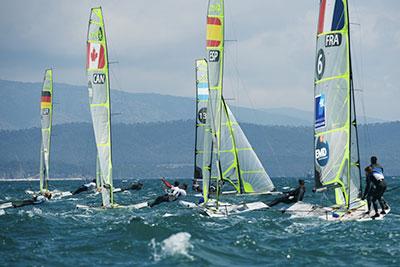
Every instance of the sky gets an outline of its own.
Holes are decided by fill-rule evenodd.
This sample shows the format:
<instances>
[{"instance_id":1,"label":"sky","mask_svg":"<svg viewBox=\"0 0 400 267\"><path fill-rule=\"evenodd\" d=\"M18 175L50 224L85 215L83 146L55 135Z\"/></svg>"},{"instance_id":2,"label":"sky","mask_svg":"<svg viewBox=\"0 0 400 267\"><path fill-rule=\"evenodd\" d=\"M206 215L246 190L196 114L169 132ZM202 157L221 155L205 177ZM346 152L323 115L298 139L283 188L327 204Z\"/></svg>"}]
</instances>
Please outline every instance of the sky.
<instances>
[{"instance_id":1,"label":"sky","mask_svg":"<svg viewBox=\"0 0 400 267\"><path fill-rule=\"evenodd\" d=\"M102 6L104 14L110 61L118 62L110 65L111 88L135 93L142 92L194 97L195 92L194 59L205 57L205 19L208 0L158 0L148 1L126 0L89 1L75 0L37 0L33 1L3 0L0 12L0 79L33 82L42 82L44 68L53 67L55 82L82 85L86 84L85 68L86 34L91 7ZM224 96L236 105L264 109L288 107L312 111L314 103L313 88L315 53L315 43L319 0L225 0L226 29L226 50ZM353 59L358 114L386 120L399 120L400 76L400 0L352 0L350 6Z\"/></svg>"}]
</instances>

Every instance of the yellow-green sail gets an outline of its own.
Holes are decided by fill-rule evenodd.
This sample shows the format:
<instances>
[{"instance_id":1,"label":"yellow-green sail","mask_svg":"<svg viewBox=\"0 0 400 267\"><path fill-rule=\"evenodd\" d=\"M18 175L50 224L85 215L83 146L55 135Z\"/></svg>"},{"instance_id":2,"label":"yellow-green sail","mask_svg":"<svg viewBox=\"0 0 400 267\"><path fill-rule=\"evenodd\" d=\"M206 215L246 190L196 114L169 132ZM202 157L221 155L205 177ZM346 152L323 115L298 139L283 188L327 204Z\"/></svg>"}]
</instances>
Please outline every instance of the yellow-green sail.
<instances>
[{"instance_id":1,"label":"yellow-green sail","mask_svg":"<svg viewBox=\"0 0 400 267\"><path fill-rule=\"evenodd\" d=\"M92 118L98 158L103 207L110 207L113 203L113 190L112 167L111 132L110 94L107 47L102 9L99 6L98 8L92 8L90 16L87 38L87 65L86 63L90 109Z\"/></svg>"},{"instance_id":2,"label":"yellow-green sail","mask_svg":"<svg viewBox=\"0 0 400 267\"><path fill-rule=\"evenodd\" d=\"M51 69L48 69L45 71L43 85L41 93L41 134L42 132L40 159L40 192L42 193L49 190L48 189L49 172L50 154L51 135L52 123L53 95L53 73Z\"/></svg>"},{"instance_id":3,"label":"yellow-green sail","mask_svg":"<svg viewBox=\"0 0 400 267\"><path fill-rule=\"evenodd\" d=\"M356 199L360 197L361 189L361 176L359 160L357 129L355 114L354 91L352 81L348 4L347 0L321 0L317 34L317 42L314 85L315 97L315 175L316 187L333 187L335 191L336 204L349 208Z\"/></svg>"},{"instance_id":4,"label":"yellow-green sail","mask_svg":"<svg viewBox=\"0 0 400 267\"><path fill-rule=\"evenodd\" d=\"M257 193L268 192L274 190L274 186L272 182L240 127L226 102L223 97L223 76L224 54L224 0L210 0L208 6L206 42L208 70L209 95L207 105L207 117L204 136L203 163L202 173L203 179L203 194L205 201L207 201L209 192L210 183L214 182L217 189L217 197L221 182L228 183L234 188L237 193Z\"/></svg>"}]
</instances>

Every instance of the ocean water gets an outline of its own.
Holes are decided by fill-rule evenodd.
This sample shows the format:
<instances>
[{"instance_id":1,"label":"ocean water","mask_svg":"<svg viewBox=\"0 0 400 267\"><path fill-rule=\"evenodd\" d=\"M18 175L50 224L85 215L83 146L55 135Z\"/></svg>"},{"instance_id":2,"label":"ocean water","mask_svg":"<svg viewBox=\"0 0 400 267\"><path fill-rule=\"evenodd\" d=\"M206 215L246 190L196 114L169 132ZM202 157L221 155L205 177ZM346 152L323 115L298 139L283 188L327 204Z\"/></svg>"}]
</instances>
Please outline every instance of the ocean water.
<instances>
[{"instance_id":1,"label":"ocean water","mask_svg":"<svg viewBox=\"0 0 400 267\"><path fill-rule=\"evenodd\" d=\"M6 210L6 214L0 216L0 266L210 266L308 266L312 265L323 266L400 266L400 190L392 190L384 196L391 205L393 211L382 221L333 223L311 218L293 218L279 211L280 206L270 210L249 212L242 215L219 219L206 217L193 210L182 207L176 202L162 204L152 209L132 210L119 209L99 211L75 209L76 204L100 205L100 196L86 193L76 196L52 201L39 205ZM121 204L131 204L153 199L158 195L163 193L161 183L157 180L145 180L143 190L135 192L126 192L116 195L117 202ZM38 182L0 182L0 201L28 198L24 190L38 188ZM71 190L80 185L81 181L53 181L51 187L64 190ZM322 195L311 193L312 181L307 184L306 202L320 202ZM226 198L231 201L270 200L271 196ZM296 186L296 179L273 179L278 186ZM399 185L400 178L388 179L389 189ZM196 200L194 196L189 196L186 200ZM116 186L121 185L123 181L115 181Z\"/></svg>"}]
</instances>

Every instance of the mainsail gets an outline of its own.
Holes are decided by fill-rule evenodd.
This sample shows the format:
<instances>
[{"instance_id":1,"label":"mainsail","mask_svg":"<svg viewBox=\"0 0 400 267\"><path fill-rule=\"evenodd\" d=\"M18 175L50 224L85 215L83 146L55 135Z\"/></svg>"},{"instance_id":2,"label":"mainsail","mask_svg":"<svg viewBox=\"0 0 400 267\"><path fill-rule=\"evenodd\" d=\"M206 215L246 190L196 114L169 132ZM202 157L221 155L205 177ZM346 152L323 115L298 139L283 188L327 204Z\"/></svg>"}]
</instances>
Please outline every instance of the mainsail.
<instances>
[{"instance_id":1,"label":"mainsail","mask_svg":"<svg viewBox=\"0 0 400 267\"><path fill-rule=\"evenodd\" d=\"M49 169L50 143L51 139L52 117L52 112L53 80L53 74L51 69L47 69L45 72L43 85L41 93L41 129L42 135L40 157L40 192L42 193L48 191Z\"/></svg>"},{"instance_id":2,"label":"mainsail","mask_svg":"<svg viewBox=\"0 0 400 267\"><path fill-rule=\"evenodd\" d=\"M274 185L262 165L236 120L224 99L222 94L223 82L224 38L224 0L210 0L208 6L206 44L208 67L209 94L207 106L207 119L204 133L203 166L202 170L203 178L203 194L205 201L207 201L209 192L210 183L214 182L217 189L217 197L222 183L228 183L234 188L237 193L257 193L268 192L274 190Z\"/></svg>"},{"instance_id":3,"label":"mainsail","mask_svg":"<svg viewBox=\"0 0 400 267\"><path fill-rule=\"evenodd\" d=\"M90 108L92 118L98 158L102 197L102 202L104 207L108 207L113 204L112 160L111 137L110 95L109 81L108 62L107 48L102 9L99 7L91 9L87 38L87 66L86 64L88 83L88 88Z\"/></svg>"},{"instance_id":4,"label":"mainsail","mask_svg":"<svg viewBox=\"0 0 400 267\"><path fill-rule=\"evenodd\" d=\"M349 17L347 0L321 0L319 13L314 85L315 101L315 122L314 126L315 148L315 172L316 188L333 187L335 191L336 204L348 207L361 195L361 178L355 108L352 76L350 42Z\"/></svg>"},{"instance_id":5,"label":"mainsail","mask_svg":"<svg viewBox=\"0 0 400 267\"><path fill-rule=\"evenodd\" d=\"M195 61L196 75L196 122L195 141L194 170L194 181L196 184L198 180L202 180L202 176L204 145L204 137L207 115L207 109L209 92L208 85L208 65L206 59L199 59Z\"/></svg>"}]
</instances>

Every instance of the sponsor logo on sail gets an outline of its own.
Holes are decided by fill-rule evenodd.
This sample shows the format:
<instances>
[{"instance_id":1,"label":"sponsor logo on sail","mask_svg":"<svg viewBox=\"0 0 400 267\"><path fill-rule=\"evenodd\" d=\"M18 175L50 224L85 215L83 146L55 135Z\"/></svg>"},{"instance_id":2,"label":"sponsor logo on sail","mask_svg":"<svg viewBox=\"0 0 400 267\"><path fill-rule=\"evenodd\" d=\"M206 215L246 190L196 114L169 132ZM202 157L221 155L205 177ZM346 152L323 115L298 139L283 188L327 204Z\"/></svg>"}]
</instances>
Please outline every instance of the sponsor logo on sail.
<instances>
[{"instance_id":1,"label":"sponsor logo on sail","mask_svg":"<svg viewBox=\"0 0 400 267\"><path fill-rule=\"evenodd\" d=\"M104 84L106 79L106 78L105 74L99 73L94 73L93 76L93 84Z\"/></svg>"},{"instance_id":2,"label":"sponsor logo on sail","mask_svg":"<svg viewBox=\"0 0 400 267\"><path fill-rule=\"evenodd\" d=\"M325 37L325 47L331 47L340 46L342 42L342 35L339 33L335 33L333 34L327 34Z\"/></svg>"},{"instance_id":3,"label":"sponsor logo on sail","mask_svg":"<svg viewBox=\"0 0 400 267\"><path fill-rule=\"evenodd\" d=\"M322 128L326 126L326 106L325 95L323 94L319 95L318 94L315 98L315 129L317 129Z\"/></svg>"},{"instance_id":4,"label":"sponsor logo on sail","mask_svg":"<svg viewBox=\"0 0 400 267\"><path fill-rule=\"evenodd\" d=\"M326 166L329 160L329 145L327 141L326 142L324 136L319 136L317 138L315 150L315 159L318 165L322 167Z\"/></svg>"}]
</instances>

